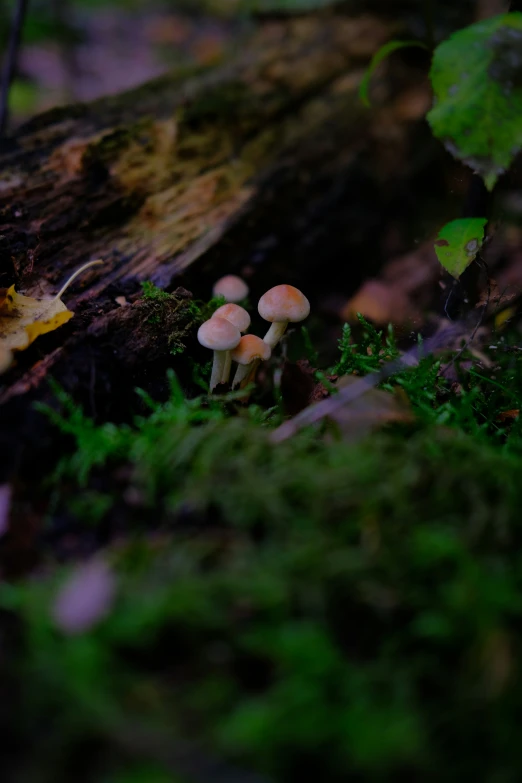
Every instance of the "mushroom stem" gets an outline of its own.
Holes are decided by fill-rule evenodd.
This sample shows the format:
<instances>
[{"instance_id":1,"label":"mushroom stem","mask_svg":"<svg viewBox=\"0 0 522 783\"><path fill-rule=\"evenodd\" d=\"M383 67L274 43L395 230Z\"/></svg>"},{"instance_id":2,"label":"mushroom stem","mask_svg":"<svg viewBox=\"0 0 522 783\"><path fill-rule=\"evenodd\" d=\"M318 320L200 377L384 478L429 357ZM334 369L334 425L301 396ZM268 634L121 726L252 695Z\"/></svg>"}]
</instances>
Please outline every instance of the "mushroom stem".
<instances>
[{"instance_id":1,"label":"mushroom stem","mask_svg":"<svg viewBox=\"0 0 522 783\"><path fill-rule=\"evenodd\" d=\"M263 339L263 341L269 345L272 350L275 347L282 337L285 332L288 325L288 321L282 321L278 322L273 322L270 327Z\"/></svg>"},{"instance_id":2,"label":"mushroom stem","mask_svg":"<svg viewBox=\"0 0 522 783\"><path fill-rule=\"evenodd\" d=\"M232 351L232 359L238 363L238 366L232 384L233 388L237 386L243 388L255 375L256 370L261 360L266 360L270 358L271 350L269 346L260 338L254 335L244 335L237 346Z\"/></svg>"},{"instance_id":3,"label":"mushroom stem","mask_svg":"<svg viewBox=\"0 0 522 783\"><path fill-rule=\"evenodd\" d=\"M223 366L223 370L220 382L225 384L229 382L232 360L231 355L231 351L227 351L226 354Z\"/></svg>"},{"instance_id":4,"label":"mushroom stem","mask_svg":"<svg viewBox=\"0 0 522 783\"><path fill-rule=\"evenodd\" d=\"M227 351L221 351L215 350L214 355L211 378L210 381L210 392L212 392L217 385L221 382L223 376L223 372L226 359Z\"/></svg>"},{"instance_id":5,"label":"mushroom stem","mask_svg":"<svg viewBox=\"0 0 522 783\"><path fill-rule=\"evenodd\" d=\"M249 364L245 365L239 364L236 371L232 384L233 389L237 387L241 389L248 385L254 378L258 367L260 363L260 359L256 359Z\"/></svg>"},{"instance_id":6,"label":"mushroom stem","mask_svg":"<svg viewBox=\"0 0 522 783\"><path fill-rule=\"evenodd\" d=\"M259 366L262 360L259 359L255 359L250 366L248 373L245 378L243 382L243 386L248 386L250 383L255 381L255 377Z\"/></svg>"}]
</instances>

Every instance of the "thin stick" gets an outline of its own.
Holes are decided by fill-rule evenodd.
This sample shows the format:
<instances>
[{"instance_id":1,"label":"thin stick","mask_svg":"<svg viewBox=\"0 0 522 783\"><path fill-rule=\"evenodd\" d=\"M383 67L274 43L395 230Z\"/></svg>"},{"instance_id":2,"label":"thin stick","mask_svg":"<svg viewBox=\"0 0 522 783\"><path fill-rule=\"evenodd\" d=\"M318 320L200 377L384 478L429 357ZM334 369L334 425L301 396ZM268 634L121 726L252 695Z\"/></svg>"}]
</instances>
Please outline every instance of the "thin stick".
<instances>
[{"instance_id":1,"label":"thin stick","mask_svg":"<svg viewBox=\"0 0 522 783\"><path fill-rule=\"evenodd\" d=\"M443 335L455 334L455 331L461 331L454 326L436 333L422 344L414 347L400 357L384 365L381 370L362 377L352 384L342 389L335 395L308 407L291 419L285 422L271 433L270 437L271 443L278 443L285 440L294 435L302 428L315 423L331 415L344 406L354 401L389 377L401 371L418 365L419 361L432 353L444 344Z\"/></svg>"},{"instance_id":2,"label":"thin stick","mask_svg":"<svg viewBox=\"0 0 522 783\"><path fill-rule=\"evenodd\" d=\"M87 269L95 265L103 264L103 260L97 259L98 260L90 261L83 265L72 274L64 284L60 290L55 296L54 299L59 299L75 279Z\"/></svg>"},{"instance_id":3,"label":"thin stick","mask_svg":"<svg viewBox=\"0 0 522 783\"><path fill-rule=\"evenodd\" d=\"M29 0L17 0L17 4L11 26L8 48L2 71L0 86L0 140L4 134L7 128L9 111L9 94L11 85L16 73L21 35Z\"/></svg>"},{"instance_id":4,"label":"thin stick","mask_svg":"<svg viewBox=\"0 0 522 783\"><path fill-rule=\"evenodd\" d=\"M444 369L440 374L444 377L448 370L455 365L462 355L472 343L478 330L482 324L487 311L488 310L491 296L491 281L488 268L486 262L478 255L477 260L485 271L486 275L487 287L486 300L482 308L478 319L468 339L456 354L452 358L451 362Z\"/></svg>"}]
</instances>

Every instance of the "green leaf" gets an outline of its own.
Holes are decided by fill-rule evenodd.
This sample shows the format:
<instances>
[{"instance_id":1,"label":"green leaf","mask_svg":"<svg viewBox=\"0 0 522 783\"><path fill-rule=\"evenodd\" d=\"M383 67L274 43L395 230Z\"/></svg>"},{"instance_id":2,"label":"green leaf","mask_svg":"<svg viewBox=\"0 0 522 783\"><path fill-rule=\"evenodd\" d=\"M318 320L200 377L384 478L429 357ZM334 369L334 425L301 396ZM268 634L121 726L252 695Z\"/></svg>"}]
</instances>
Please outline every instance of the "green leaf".
<instances>
[{"instance_id":1,"label":"green leaf","mask_svg":"<svg viewBox=\"0 0 522 783\"><path fill-rule=\"evenodd\" d=\"M522 13L517 12L502 15L477 23L455 33L436 48L430 74L435 97L434 105L427 118L435 136L442 140L450 152L482 176L488 189L492 190L498 178L509 166L522 147Z\"/></svg>"},{"instance_id":2,"label":"green leaf","mask_svg":"<svg viewBox=\"0 0 522 783\"><path fill-rule=\"evenodd\" d=\"M435 242L435 251L442 266L457 280L463 272L476 257L484 241L484 229L488 218L465 218L454 220L448 223L441 229Z\"/></svg>"},{"instance_id":3,"label":"green leaf","mask_svg":"<svg viewBox=\"0 0 522 783\"><path fill-rule=\"evenodd\" d=\"M12 112L16 115L30 114L36 110L41 92L36 85L28 81L19 79L15 79L11 85L9 93L9 105Z\"/></svg>"},{"instance_id":4,"label":"green leaf","mask_svg":"<svg viewBox=\"0 0 522 783\"><path fill-rule=\"evenodd\" d=\"M370 80L379 64L390 54L400 49L412 47L418 47L427 49L427 46L422 42L414 40L392 40L385 44L374 54L361 83L359 89L359 96L365 106L370 107L370 102L368 92Z\"/></svg>"}]
</instances>

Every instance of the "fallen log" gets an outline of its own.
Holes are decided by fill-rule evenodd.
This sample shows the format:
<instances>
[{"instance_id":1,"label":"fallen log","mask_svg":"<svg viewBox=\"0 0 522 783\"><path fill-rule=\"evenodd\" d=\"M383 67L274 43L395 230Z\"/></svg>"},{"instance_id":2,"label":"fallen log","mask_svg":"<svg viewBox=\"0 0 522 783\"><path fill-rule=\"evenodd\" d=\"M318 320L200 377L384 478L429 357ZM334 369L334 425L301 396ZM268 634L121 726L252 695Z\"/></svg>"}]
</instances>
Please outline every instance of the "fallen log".
<instances>
[{"instance_id":1,"label":"fallen log","mask_svg":"<svg viewBox=\"0 0 522 783\"><path fill-rule=\"evenodd\" d=\"M0 271L2 282L22 285L30 294L51 289L82 261L101 256L106 266L92 274L80 300L97 296L118 280L149 279L163 286L213 244L255 199L260 181L272 173L283 155L331 124L328 132L353 131L362 114L355 98L357 80L352 78L343 88L342 77L353 76L390 34L390 26L370 17L351 18L298 19L265 25L238 59L215 70L185 78L175 75L158 79L137 90L89 104L58 108L28 122L12 141L10 149L0 157Z\"/></svg>"},{"instance_id":2,"label":"fallen log","mask_svg":"<svg viewBox=\"0 0 522 783\"><path fill-rule=\"evenodd\" d=\"M207 296L214 278L245 264L260 271L257 285L265 285L260 259L274 255L290 283L330 266L333 277L345 252L352 290L367 272L359 258L361 246L376 267L379 262L380 230L389 218L388 208L401 192L408 192L410 127L421 111L392 111L394 90L386 79L376 88L380 107L369 112L359 101L357 88L369 58L394 32L394 25L371 16L350 17L331 14L266 21L233 61L200 74L169 75L130 92L83 105L58 108L28 122L9 143L0 158L0 284L37 296L53 294L70 272L89 259L102 258L104 265L91 268L65 299L77 316L57 331L38 339L3 377L0 392L0 430L6 456L3 474L12 472L13 443L24 452L34 447L34 415L27 413L33 401L48 394L46 379L49 373L68 389L74 388L90 412L104 417L124 410L123 393L151 376L149 357L157 362L158 334L122 336L125 324L139 323L114 301L122 294L135 299L141 282L147 280L169 288L196 259L200 259L190 287ZM387 186L387 201L380 198L383 185Z\"/></svg>"}]
</instances>

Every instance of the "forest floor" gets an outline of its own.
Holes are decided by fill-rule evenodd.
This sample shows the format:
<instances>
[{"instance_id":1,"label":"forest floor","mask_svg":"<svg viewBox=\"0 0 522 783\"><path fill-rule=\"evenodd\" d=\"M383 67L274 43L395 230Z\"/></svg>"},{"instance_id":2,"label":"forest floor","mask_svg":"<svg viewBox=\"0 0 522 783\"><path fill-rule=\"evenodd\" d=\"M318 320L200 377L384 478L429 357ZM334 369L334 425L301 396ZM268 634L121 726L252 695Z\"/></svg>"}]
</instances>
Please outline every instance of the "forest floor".
<instances>
[{"instance_id":1,"label":"forest floor","mask_svg":"<svg viewBox=\"0 0 522 783\"><path fill-rule=\"evenodd\" d=\"M209 395L210 353L196 343L197 329L223 301L210 297L215 278L198 262L164 291L149 282L113 292L130 319L117 338L138 341L168 331L167 348L147 369L142 389L101 389L93 367L91 389L67 392L49 376L50 393L30 414L36 440L33 459L26 446L12 456L12 472L0 492L0 759L7 783L222 783L293 783L306 777L324 781L469 780L515 783L522 773L519 733L522 596L522 319L522 213L520 164L500 183L492 206L489 239L474 270L457 284L440 269L432 244L444 199L462 202L475 186L473 178L447 156L440 179L411 226L412 193L380 221L379 264L335 254L335 237L328 249L330 264L291 265L291 278L313 302L309 320L293 326L259 372L248 397L223 387ZM256 301L267 281L287 283L284 253L270 252L278 240L275 229L238 270L251 288L246 301L255 335L265 332ZM397 360L417 346L426 348L414 366L399 366L350 403L325 411L313 426L293 428L283 440L281 426ZM426 82L397 96L394 114L417 126L430 100ZM151 25L164 44L182 40L177 23ZM209 39L224 47L228 30L209 25ZM91 96L92 84L84 82L76 97ZM213 47L198 38L204 61Z\"/></svg>"}]
</instances>

